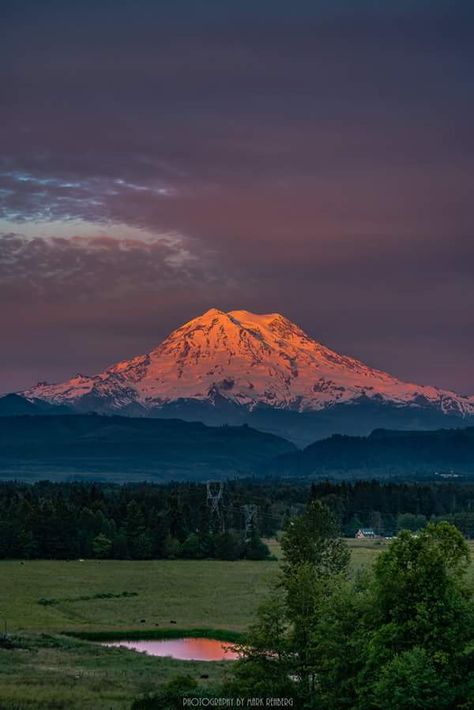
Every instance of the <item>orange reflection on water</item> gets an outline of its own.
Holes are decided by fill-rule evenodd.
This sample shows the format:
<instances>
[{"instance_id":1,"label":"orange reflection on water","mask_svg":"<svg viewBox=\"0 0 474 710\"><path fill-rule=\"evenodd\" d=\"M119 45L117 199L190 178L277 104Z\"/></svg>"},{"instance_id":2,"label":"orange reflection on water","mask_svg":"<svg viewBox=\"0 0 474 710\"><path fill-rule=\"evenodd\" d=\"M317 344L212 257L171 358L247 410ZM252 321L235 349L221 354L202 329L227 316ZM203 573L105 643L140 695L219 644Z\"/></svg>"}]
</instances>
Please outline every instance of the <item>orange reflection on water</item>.
<instances>
[{"instance_id":1,"label":"orange reflection on water","mask_svg":"<svg viewBox=\"0 0 474 710\"><path fill-rule=\"evenodd\" d=\"M166 657L166 656L181 660L215 661L228 660L234 660L238 658L238 654L232 650L233 644L213 639L203 638L182 638L180 639L146 640L126 640L114 642L107 642L102 645L114 647L122 647L155 656Z\"/></svg>"}]
</instances>

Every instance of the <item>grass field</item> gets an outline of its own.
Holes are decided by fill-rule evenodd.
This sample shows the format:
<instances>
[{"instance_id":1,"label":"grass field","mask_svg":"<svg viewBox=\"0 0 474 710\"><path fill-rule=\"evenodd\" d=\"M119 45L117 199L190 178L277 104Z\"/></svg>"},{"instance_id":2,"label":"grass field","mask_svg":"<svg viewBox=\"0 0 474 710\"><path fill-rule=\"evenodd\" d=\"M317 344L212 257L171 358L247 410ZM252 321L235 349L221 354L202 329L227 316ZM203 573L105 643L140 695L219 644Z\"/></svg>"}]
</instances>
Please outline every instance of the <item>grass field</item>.
<instances>
[{"instance_id":1,"label":"grass field","mask_svg":"<svg viewBox=\"0 0 474 710\"><path fill-rule=\"evenodd\" d=\"M73 630L102 630L170 627L170 621L183 628L199 627L226 628L239 631L246 628L256 607L265 594L269 580L277 574L277 562L238 562L166 560L158 561L107 561L91 560L82 562L42 561L27 561L22 564L16 561L0 561L0 617L7 619L10 631L39 631L57 632ZM119 595L124 592L137 594L123 597L78 599L108 593ZM43 605L38 600L52 600L53 604Z\"/></svg>"},{"instance_id":2,"label":"grass field","mask_svg":"<svg viewBox=\"0 0 474 710\"><path fill-rule=\"evenodd\" d=\"M0 561L0 624L5 624L19 646L11 650L0 649L0 710L18 710L35 708L102 709L122 710L129 707L133 699L152 690L175 674L186 672L198 680L203 673L210 676L206 683L221 677L229 667L226 663L185 662L149 657L126 650L106 648L64 634L71 632L98 632L137 631L160 634L170 630L201 628L244 631L251 622L257 607L278 574L278 562L177 561L87 561ZM383 546L372 541L354 541L350 543L353 569L370 565ZM278 543L271 543L273 555L279 556Z\"/></svg>"}]
</instances>

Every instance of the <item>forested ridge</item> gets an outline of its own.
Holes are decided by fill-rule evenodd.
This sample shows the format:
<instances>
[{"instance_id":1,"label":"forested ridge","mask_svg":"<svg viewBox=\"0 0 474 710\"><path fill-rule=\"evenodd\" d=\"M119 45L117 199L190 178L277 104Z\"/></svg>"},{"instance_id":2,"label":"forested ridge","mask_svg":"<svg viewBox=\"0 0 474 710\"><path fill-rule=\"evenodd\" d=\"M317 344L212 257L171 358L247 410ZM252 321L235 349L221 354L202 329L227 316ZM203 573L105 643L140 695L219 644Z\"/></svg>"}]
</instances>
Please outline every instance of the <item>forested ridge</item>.
<instances>
[{"instance_id":1,"label":"forested ridge","mask_svg":"<svg viewBox=\"0 0 474 710\"><path fill-rule=\"evenodd\" d=\"M63 481L87 478L104 482L175 481L206 481L209 477L226 478L254 476L261 478L276 476L281 478L334 477L339 479L400 478L415 480L431 479L437 473L443 475L451 473L473 479L474 473L474 427L420 431L376 429L368 436L349 436L337 434L314 442L301 451L287 439L269 433L274 428L262 420L262 430L245 426L207 426L197 421L184 421L179 419L137 418L121 416L41 414L37 415L0 416L0 479L36 481L44 479ZM315 429L311 438L318 438Z\"/></svg>"},{"instance_id":2,"label":"forested ridge","mask_svg":"<svg viewBox=\"0 0 474 710\"><path fill-rule=\"evenodd\" d=\"M210 477L248 476L260 471L264 463L283 453L294 451L296 446L283 438L245 426L207 426L197 421L191 422L177 419L139 418L136 417L88 415L0 416L0 477L10 480L70 480L75 476L117 482L138 481L154 479L158 482L174 480L206 480Z\"/></svg>"},{"instance_id":3,"label":"forested ridge","mask_svg":"<svg viewBox=\"0 0 474 710\"><path fill-rule=\"evenodd\" d=\"M413 478L453 470L458 473L469 475L474 474L474 427L413 431L376 429L367 437L342 435L336 434L328 438L316 441L302 450L284 453L276 458L269 468L275 474L306 476L313 475L336 475L353 478L384 477L392 475L401 475Z\"/></svg>"}]
</instances>

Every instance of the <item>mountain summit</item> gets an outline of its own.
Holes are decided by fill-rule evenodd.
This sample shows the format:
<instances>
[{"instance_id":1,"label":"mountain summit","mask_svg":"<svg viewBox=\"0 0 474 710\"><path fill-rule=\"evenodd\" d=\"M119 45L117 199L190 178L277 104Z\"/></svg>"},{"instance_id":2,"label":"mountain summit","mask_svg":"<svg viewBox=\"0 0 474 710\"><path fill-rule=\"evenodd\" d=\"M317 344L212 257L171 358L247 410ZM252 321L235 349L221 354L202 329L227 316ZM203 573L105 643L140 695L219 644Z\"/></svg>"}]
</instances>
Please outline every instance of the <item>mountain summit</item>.
<instances>
[{"instance_id":1,"label":"mountain summit","mask_svg":"<svg viewBox=\"0 0 474 710\"><path fill-rule=\"evenodd\" d=\"M466 418L474 415L474 399L433 387L406 383L382 371L371 368L356 359L338 354L312 339L298 326L278 313L259 315L243 310L223 311L212 309L175 330L151 352L119 363L92 377L79 374L62 384L41 383L21 394L29 399L71 406L77 411L111 412L137 415L168 416L176 415L205 420L213 413L213 423L247 420L245 415L257 412L304 414L329 413L350 406L353 413L355 405L408 409L412 413L427 411L442 416Z\"/></svg>"}]
</instances>

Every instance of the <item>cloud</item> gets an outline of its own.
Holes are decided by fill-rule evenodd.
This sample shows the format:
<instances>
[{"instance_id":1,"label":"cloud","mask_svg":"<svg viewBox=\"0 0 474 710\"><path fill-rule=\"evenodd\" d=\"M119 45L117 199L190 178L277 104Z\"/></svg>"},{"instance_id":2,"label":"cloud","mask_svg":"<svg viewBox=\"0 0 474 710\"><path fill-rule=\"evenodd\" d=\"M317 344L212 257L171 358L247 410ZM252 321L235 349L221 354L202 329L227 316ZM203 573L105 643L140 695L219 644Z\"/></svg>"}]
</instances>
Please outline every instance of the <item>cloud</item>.
<instances>
[{"instance_id":1,"label":"cloud","mask_svg":"<svg viewBox=\"0 0 474 710\"><path fill-rule=\"evenodd\" d=\"M51 174L51 169L43 165L43 170L34 172L22 171L6 171L0 174L0 191L2 201L0 213L5 221L14 222L40 222L84 220L106 223L110 221L113 203L120 203L128 195L145 194L154 201L171 197L174 193L173 189L155 181L141 184L131 182L119 177L114 178L91 176L85 178L79 175Z\"/></svg>"},{"instance_id":2,"label":"cloud","mask_svg":"<svg viewBox=\"0 0 474 710\"><path fill-rule=\"evenodd\" d=\"M112 4L50 0L46 5L28 0L22 3L3 2L0 77L2 84L0 191L0 328L11 335L0 351L0 389L46 377L53 380L76 369L96 370L113 360L147 350L176 325L211 306L285 312L317 338L401 376L472 391L473 326L469 305L474 299L472 281L473 91L473 9L467 3L420 0L395 3L351 2L245 2L118 0Z\"/></svg>"},{"instance_id":3,"label":"cloud","mask_svg":"<svg viewBox=\"0 0 474 710\"><path fill-rule=\"evenodd\" d=\"M204 278L212 279L211 265L206 266L202 252L198 260L192 252L186 238L176 234L165 234L138 238L136 234L127 238L106 235L85 237L81 236L38 238L30 238L14 234L0 235L0 293L3 303L29 302L33 299L48 302L60 299L62 303L73 300L91 303L101 300L125 298L131 293L159 292L178 280L183 286L197 283Z\"/></svg>"},{"instance_id":4,"label":"cloud","mask_svg":"<svg viewBox=\"0 0 474 710\"><path fill-rule=\"evenodd\" d=\"M117 236L127 229L117 227L112 236L28 237L12 233L0 235L0 330L3 334L0 352L0 392L16 390L41 379L56 380L66 378L74 371L95 372L118 359L149 350L164 338L179 322L199 313L216 301L221 287L232 293L232 285L217 268L210 253L207 259L202 248L197 259L194 243L178 234L140 235L130 229L132 237Z\"/></svg>"}]
</instances>

